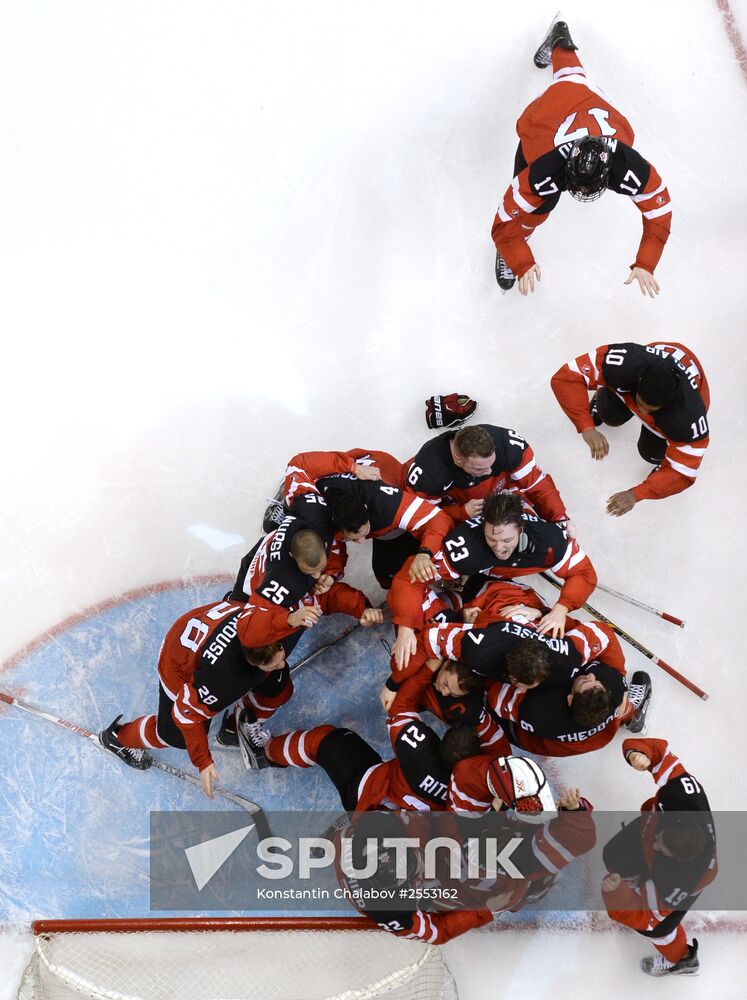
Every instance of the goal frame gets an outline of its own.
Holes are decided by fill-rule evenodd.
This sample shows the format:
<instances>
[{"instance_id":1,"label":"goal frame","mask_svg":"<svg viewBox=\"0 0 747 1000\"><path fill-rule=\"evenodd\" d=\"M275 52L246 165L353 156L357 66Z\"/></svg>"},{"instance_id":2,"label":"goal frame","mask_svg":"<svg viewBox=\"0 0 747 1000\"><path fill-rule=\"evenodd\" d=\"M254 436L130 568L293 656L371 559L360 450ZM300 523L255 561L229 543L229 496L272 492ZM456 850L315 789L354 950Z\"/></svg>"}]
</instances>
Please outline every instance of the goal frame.
<instances>
[{"instance_id":1,"label":"goal frame","mask_svg":"<svg viewBox=\"0 0 747 1000\"><path fill-rule=\"evenodd\" d=\"M63 919L39 919L32 922L31 929L35 937L45 934L64 933L88 933L92 932L113 933L147 932L256 931L377 931L385 933L375 922L363 916L319 917L261 917L199 917L181 918L177 917L131 918Z\"/></svg>"}]
</instances>

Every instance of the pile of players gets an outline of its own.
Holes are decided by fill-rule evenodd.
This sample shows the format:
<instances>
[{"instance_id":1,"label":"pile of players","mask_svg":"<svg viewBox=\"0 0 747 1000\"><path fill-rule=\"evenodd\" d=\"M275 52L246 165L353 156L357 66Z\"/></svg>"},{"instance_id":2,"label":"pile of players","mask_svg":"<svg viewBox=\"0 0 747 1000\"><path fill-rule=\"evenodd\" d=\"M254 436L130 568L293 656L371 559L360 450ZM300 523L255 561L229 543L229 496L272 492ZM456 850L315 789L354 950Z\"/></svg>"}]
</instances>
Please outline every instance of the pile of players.
<instances>
[{"instance_id":1,"label":"pile of players","mask_svg":"<svg viewBox=\"0 0 747 1000\"><path fill-rule=\"evenodd\" d=\"M650 771L660 787L639 823L629 826L604 849L610 873L601 888L611 917L652 938L660 955L644 961L645 972L697 969L697 944L688 945L679 921L715 873L715 845L707 798L662 740L641 738L652 687L647 673L635 672L628 686L623 651L609 626L573 616L590 597L597 579L553 479L540 468L530 445L515 431L490 425L459 426L475 411L475 402L454 394L427 401L428 426L443 429L406 462L368 449L298 454L289 461L279 495L266 514L266 533L243 559L233 589L222 601L189 611L170 628L159 656L159 713L111 724L100 736L103 745L132 767L150 767L150 751L167 746L186 748L209 797L218 776L207 739L211 720L223 712L217 744L240 749L248 768L322 766L336 787L345 810L451 810L458 814L556 809L543 770L525 752L544 757L567 756L599 750L624 726L632 735L621 744L625 759L633 768ZM394 756L386 761L358 734L322 718L314 728L271 736L264 725L294 692L288 661L300 637L326 614L343 613L367 628L382 624L385 612L344 581L348 545L371 539L373 574L384 590L396 635L389 674L380 691ZM563 367L551 380L559 402L595 453L596 415L609 413L610 401L643 421L640 443L658 445L654 471L633 491L637 500L676 492L693 480L678 468L683 439L671 430L696 422L704 382L693 359L678 346L607 345ZM537 898L564 866L595 843L590 803L575 788L557 798L557 816L531 830L524 870L532 873L523 884L507 879L476 909L439 912L414 909L370 915L388 931L440 943ZM535 574L553 574L560 593L551 609L522 579ZM442 737L421 718L428 712L448 726ZM667 826L663 812L686 809L696 818L677 816ZM642 895L651 881L657 885L657 899Z\"/></svg>"}]
</instances>

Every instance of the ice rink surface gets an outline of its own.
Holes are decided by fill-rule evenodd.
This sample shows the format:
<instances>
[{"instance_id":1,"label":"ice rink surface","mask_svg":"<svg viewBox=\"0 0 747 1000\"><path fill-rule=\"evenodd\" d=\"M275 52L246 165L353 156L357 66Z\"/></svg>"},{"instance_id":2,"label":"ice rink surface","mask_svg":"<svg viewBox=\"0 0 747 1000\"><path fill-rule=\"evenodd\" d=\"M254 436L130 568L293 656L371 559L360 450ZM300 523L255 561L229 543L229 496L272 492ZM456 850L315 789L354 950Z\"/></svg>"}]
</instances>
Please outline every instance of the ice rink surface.
<instances>
[{"instance_id":1,"label":"ice rink surface","mask_svg":"<svg viewBox=\"0 0 747 1000\"><path fill-rule=\"evenodd\" d=\"M663 293L653 302L623 284L641 235L639 213L612 194L590 208L566 198L531 241L544 276L535 296L500 295L493 276L492 219L512 172L517 114L551 79L530 61L555 7L544 3L517 10L496 3L347 5L318 4L3 4L0 10L1 161L0 208L0 312L5 368L1 408L4 464L0 569L3 581L0 687L92 729L156 707L155 657L165 630L183 611L223 592L258 533L262 512L290 455L308 449L379 448L406 460L427 438L422 401L434 392L464 391L480 401L479 419L520 430L554 478L602 581L687 619L684 632L598 592L591 602L709 692L704 703L655 668L649 734L666 738L706 788L714 809L747 809L741 605L745 549L740 521L745 484L743 404L747 60L737 32L747 35L745 0L630 1L623 14L580 0L563 7L585 68L636 129L636 145L666 180L673 200L673 232L656 273ZM35 917L129 915L147 908L147 814L153 808L205 808L198 793L162 775L128 772L71 735L5 710L0 715L0 922L0 999L12 998L30 941L19 929ZM695 488L663 502L644 502L619 521L604 514L606 497L643 479L632 425L609 432L611 455L596 464L549 392L549 377L563 362L602 343L680 341L696 351L710 380L712 441ZM739 913L692 917L702 947L698 979L649 982L636 969L647 942L592 920L588 929L474 933L446 946L464 1000L503 996L603 996L745 997L747 960ZM272 727L328 721L351 723L384 748L374 691L387 670L378 635L359 633L300 673L297 694ZM653 790L649 779L623 766L618 739L600 753L557 762L558 782L578 785L598 808L636 808ZM328 806L334 793L319 773L249 775L226 754L216 760L225 784L266 805L293 801ZM352 580L376 598L364 548L353 560ZM630 650L631 671L648 664Z\"/></svg>"}]
</instances>

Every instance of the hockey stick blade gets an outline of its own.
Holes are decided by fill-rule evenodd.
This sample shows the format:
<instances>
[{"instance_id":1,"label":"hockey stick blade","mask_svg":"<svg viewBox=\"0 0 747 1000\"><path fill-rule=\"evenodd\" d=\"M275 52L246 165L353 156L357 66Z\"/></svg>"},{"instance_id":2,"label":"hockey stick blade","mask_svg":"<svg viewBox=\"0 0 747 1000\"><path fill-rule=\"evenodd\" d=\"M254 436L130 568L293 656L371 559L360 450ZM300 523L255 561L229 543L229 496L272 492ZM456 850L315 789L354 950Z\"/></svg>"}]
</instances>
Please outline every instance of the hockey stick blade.
<instances>
[{"instance_id":1,"label":"hockey stick blade","mask_svg":"<svg viewBox=\"0 0 747 1000\"><path fill-rule=\"evenodd\" d=\"M597 581L596 588L618 599L648 612L668 622L681 628L685 628L685 621L662 610L660 610L648 604L600 583Z\"/></svg>"}]
</instances>

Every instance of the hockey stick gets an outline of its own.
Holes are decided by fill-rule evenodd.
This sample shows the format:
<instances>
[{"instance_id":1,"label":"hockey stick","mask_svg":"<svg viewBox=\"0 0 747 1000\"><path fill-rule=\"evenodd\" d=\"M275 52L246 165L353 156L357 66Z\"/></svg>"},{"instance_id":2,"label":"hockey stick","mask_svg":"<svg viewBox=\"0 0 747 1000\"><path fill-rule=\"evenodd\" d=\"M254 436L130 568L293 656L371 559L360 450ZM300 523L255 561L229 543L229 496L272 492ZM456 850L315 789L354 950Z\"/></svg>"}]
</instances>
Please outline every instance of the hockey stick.
<instances>
[{"instance_id":1,"label":"hockey stick","mask_svg":"<svg viewBox=\"0 0 747 1000\"><path fill-rule=\"evenodd\" d=\"M12 696L0 691L0 701L17 708L29 714L65 729L89 740L97 749L110 753L100 743L97 735L73 723L37 708ZM251 815L257 815L258 819L266 822L260 806L216 785L212 788L216 794L238 806ZM154 758L152 766L166 773L170 774L198 787L202 790L202 784L199 778L183 770Z\"/></svg>"},{"instance_id":2,"label":"hockey stick","mask_svg":"<svg viewBox=\"0 0 747 1000\"><path fill-rule=\"evenodd\" d=\"M599 620L610 627L616 634L630 645L695 694L704 701L708 699L709 695L697 686L677 670L658 657L629 634L596 609L586 603L581 606ZM541 572L541 576L559 590L563 589L562 585L547 573Z\"/></svg>"},{"instance_id":3,"label":"hockey stick","mask_svg":"<svg viewBox=\"0 0 747 1000\"><path fill-rule=\"evenodd\" d=\"M335 646L344 639L363 627L360 620L346 629L336 638L325 643L290 667L290 673L294 672L327 650ZM385 601L377 610L383 610L386 605Z\"/></svg>"},{"instance_id":4,"label":"hockey stick","mask_svg":"<svg viewBox=\"0 0 747 1000\"><path fill-rule=\"evenodd\" d=\"M685 621L658 609L618 591L597 582L596 588L600 590L632 605L647 611L681 628L685 628Z\"/></svg>"}]
</instances>

